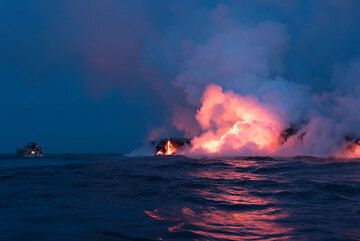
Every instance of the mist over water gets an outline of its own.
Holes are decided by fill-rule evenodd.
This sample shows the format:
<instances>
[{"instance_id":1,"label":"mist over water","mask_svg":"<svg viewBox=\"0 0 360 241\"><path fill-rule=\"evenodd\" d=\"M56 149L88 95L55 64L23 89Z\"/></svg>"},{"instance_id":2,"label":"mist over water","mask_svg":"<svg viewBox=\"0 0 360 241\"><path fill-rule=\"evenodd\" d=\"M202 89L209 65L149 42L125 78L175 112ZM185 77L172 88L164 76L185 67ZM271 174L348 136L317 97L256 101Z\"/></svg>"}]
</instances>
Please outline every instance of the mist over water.
<instances>
[{"instance_id":1,"label":"mist over water","mask_svg":"<svg viewBox=\"0 0 360 241\"><path fill-rule=\"evenodd\" d=\"M36 160L20 159L9 156L2 156L0 160L0 240L14 241L23 240L195 240L358 240L360 227L359 211L360 197L360 165L358 160L348 161L332 159L298 158L277 160L269 158L193 159L177 156L129 158L119 155L58 155Z\"/></svg>"}]
</instances>

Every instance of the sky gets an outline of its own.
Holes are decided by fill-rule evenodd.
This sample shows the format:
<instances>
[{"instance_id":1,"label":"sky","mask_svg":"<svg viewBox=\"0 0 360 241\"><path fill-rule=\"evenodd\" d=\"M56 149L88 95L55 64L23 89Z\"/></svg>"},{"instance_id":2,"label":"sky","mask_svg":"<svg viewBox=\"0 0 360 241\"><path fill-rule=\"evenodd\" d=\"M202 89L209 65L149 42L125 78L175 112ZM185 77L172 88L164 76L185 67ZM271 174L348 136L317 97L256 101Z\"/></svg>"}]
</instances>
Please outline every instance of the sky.
<instances>
[{"instance_id":1,"label":"sky","mask_svg":"<svg viewBox=\"0 0 360 241\"><path fill-rule=\"evenodd\" d=\"M192 0L177 1L163 0L122 0L53 0L1 0L0 5L0 152L12 153L19 147L30 141L36 141L49 153L102 153L108 152L127 153L159 135L192 135L198 128L190 119L177 118L196 113L198 93L193 89L203 83L193 80L211 78L215 83L219 75L213 71L216 64L209 60L218 48L237 54L225 55L226 71L231 74L241 61L247 70L236 75L256 78L272 78L279 76L307 88L313 93L322 93L346 84L351 86L356 81L353 77L343 78L360 58L360 0L305 0L301 1L249 0L238 1ZM239 86L235 79L224 85L225 90L234 88L241 92L253 86L244 84ZM260 46L258 55L246 53L253 45ZM191 71L195 67L208 75L199 77ZM241 40L234 45L230 36Z\"/></svg>"}]
</instances>

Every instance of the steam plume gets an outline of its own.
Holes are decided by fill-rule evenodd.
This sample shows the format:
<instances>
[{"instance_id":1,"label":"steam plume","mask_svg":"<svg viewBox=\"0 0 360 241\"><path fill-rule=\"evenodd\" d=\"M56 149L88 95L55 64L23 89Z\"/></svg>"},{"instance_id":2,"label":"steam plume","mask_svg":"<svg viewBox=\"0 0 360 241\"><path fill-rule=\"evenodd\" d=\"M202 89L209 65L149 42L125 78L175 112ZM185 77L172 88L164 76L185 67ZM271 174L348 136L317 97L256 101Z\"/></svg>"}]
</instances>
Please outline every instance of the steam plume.
<instances>
[{"instance_id":1,"label":"steam plume","mask_svg":"<svg viewBox=\"0 0 360 241\"><path fill-rule=\"evenodd\" d=\"M266 154L281 155L307 155L324 156L359 157L359 146L356 141L360 136L360 83L360 61L356 60L349 64L335 68L332 79L333 88L325 91L312 92L311 87L286 80L282 75L284 68L282 64L284 56L288 48L289 39L285 26L274 22L264 22L251 26L245 26L234 21L229 16L229 9L223 5L219 5L211 15L214 26L214 30L207 40L192 47L191 53L183 63L183 67L176 79L175 85L183 90L189 105L199 109L196 115L196 119L203 132L193 139L191 154L226 155L262 155ZM290 129L292 134L286 134Z\"/></svg>"}]
</instances>

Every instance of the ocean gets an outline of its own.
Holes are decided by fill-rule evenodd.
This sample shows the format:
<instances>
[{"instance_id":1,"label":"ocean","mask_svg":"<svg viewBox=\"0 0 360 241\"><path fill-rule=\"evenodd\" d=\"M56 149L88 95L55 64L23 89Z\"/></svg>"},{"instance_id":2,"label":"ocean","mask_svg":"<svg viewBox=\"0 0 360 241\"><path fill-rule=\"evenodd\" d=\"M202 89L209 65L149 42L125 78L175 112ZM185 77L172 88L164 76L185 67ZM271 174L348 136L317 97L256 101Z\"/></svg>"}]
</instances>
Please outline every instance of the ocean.
<instances>
[{"instance_id":1,"label":"ocean","mask_svg":"<svg viewBox=\"0 0 360 241\"><path fill-rule=\"evenodd\" d=\"M360 240L360 160L319 159L307 157L285 158L254 157L205 159L193 159L180 156L129 157L121 155L88 154L90 155L54 155L37 159L19 159L9 155L1 155L0 160L0 241L49 241L60 240L64 241L141 240Z\"/></svg>"}]
</instances>

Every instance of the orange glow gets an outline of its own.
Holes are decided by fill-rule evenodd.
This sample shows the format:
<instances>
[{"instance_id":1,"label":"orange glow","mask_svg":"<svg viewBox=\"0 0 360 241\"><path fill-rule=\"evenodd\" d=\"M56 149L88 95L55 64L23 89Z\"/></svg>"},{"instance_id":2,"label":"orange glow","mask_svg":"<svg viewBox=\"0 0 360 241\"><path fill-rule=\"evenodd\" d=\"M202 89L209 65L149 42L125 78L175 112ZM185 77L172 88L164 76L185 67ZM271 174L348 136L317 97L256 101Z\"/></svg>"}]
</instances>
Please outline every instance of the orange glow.
<instances>
[{"instance_id":1,"label":"orange glow","mask_svg":"<svg viewBox=\"0 0 360 241\"><path fill-rule=\"evenodd\" d=\"M230 91L224 93L220 86L212 84L206 88L202 98L202 105L196 116L196 118L204 133L192 140L192 152L204 154L219 154L223 153L230 154L250 154L254 153L259 154L269 154L274 153L279 145L279 139L281 132L285 126L284 122L280 116L275 114L276 112L274 108L268 105L259 102L257 98L252 96L242 96Z\"/></svg>"},{"instance_id":2,"label":"orange glow","mask_svg":"<svg viewBox=\"0 0 360 241\"><path fill-rule=\"evenodd\" d=\"M211 188L194 190L198 196L215 203L221 203L225 205L253 205L260 208L257 210L248 210L238 211L213 209L197 212L183 208L184 219L193 226L198 227L190 231L204 236L209 239L241 240L239 233L245 232L254 239L262 240L267 236L282 236L273 240L291 240L290 236L286 236L292 231L291 227L281 225L277 221L288 217L288 214L283 210L279 208L268 207L278 202L268 197L260 197L253 194L254 191L237 185L232 186L224 185L217 185L215 189ZM239 168L261 167L259 163L250 161L234 160L224 160L223 162L229 165L225 170L218 169L195 171L191 173L192 176L214 180L220 179L236 181L243 180L251 181L268 180L266 176L260 174L244 173L239 173ZM219 233L219 225L221 232Z\"/></svg>"},{"instance_id":3,"label":"orange glow","mask_svg":"<svg viewBox=\"0 0 360 241\"><path fill-rule=\"evenodd\" d=\"M168 228L168 232L174 232L180 230L184 225L184 223L180 223L173 226L171 226Z\"/></svg>"},{"instance_id":4,"label":"orange glow","mask_svg":"<svg viewBox=\"0 0 360 241\"><path fill-rule=\"evenodd\" d=\"M359 158L360 156L360 145L355 145L357 146L354 146L352 150L347 153L348 155L348 157L355 158Z\"/></svg>"},{"instance_id":5,"label":"orange glow","mask_svg":"<svg viewBox=\"0 0 360 241\"><path fill-rule=\"evenodd\" d=\"M287 214L281 212L281 210L268 208L270 209L255 211L248 211L240 212L232 211L226 212L218 210L208 211L198 214L198 218L194 220L191 224L198 227L202 227L202 229L196 230L192 230L193 233L199 234L211 239L237 240L241 240L239 233L246 231L249 239L263 240L264 237L269 236L282 236L282 237L274 240L291 240L290 236L286 236L292 231L292 227L284 227L277 223L276 221L287 217ZM220 223L225 233L216 232Z\"/></svg>"},{"instance_id":6,"label":"orange glow","mask_svg":"<svg viewBox=\"0 0 360 241\"><path fill-rule=\"evenodd\" d=\"M192 189L195 196L209 204L206 208L186 207L169 205L153 211L144 211L148 216L157 221L169 225L167 229L168 233L184 232L188 232L201 235L206 240L242 240L243 234L246 234L247 239L262 240L293 240L291 235L294 229L290 226L278 222L289 217L287 211L277 206L279 201L270 197L255 194L255 190L247 188L241 185L228 185L229 182L215 182L217 185ZM226 167L219 169L208 168L210 170L194 170L189 173L193 177L209 179L209 183L221 179L228 180L233 182L242 180L246 181L271 180L266 175L248 173L242 176L238 169L245 168L257 168L262 166L259 163L246 160L223 160ZM230 207L223 209L217 208L217 205ZM238 210L231 207L244 207ZM280 189L275 192L283 192Z\"/></svg>"},{"instance_id":7,"label":"orange glow","mask_svg":"<svg viewBox=\"0 0 360 241\"><path fill-rule=\"evenodd\" d=\"M351 144L348 145L345 152L343 153L338 154L339 157L350 158L360 158L360 140L357 140L355 143Z\"/></svg>"},{"instance_id":8,"label":"orange glow","mask_svg":"<svg viewBox=\"0 0 360 241\"><path fill-rule=\"evenodd\" d=\"M356 157L360 157L360 145L358 145L355 147L354 154Z\"/></svg>"},{"instance_id":9,"label":"orange glow","mask_svg":"<svg viewBox=\"0 0 360 241\"><path fill-rule=\"evenodd\" d=\"M156 210L150 211L145 210L144 212L145 214L153 219L158 220L165 220L165 218L164 218L159 215L158 214L158 209L154 209Z\"/></svg>"},{"instance_id":10,"label":"orange glow","mask_svg":"<svg viewBox=\"0 0 360 241\"><path fill-rule=\"evenodd\" d=\"M161 150L157 152L157 155L174 155L176 153L177 149L170 141L171 140L168 140L165 146L165 152L164 152Z\"/></svg>"}]
</instances>

